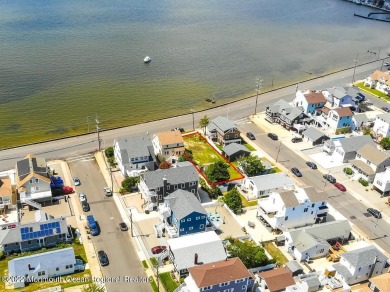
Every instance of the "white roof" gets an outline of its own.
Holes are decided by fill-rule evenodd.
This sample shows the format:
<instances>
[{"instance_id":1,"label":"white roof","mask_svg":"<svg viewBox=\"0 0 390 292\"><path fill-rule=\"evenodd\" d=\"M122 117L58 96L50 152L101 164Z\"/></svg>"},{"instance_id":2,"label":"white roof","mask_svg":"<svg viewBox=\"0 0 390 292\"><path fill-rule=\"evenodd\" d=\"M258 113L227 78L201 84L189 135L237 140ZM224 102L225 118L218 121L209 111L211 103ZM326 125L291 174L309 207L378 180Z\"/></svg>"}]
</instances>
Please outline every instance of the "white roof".
<instances>
[{"instance_id":1,"label":"white roof","mask_svg":"<svg viewBox=\"0 0 390 292\"><path fill-rule=\"evenodd\" d=\"M264 175L257 176L253 177L249 177L248 180L252 180L258 191L268 190L286 187L288 188L294 185L295 185L294 181L290 178L285 173L279 172L281 173L276 173Z\"/></svg>"},{"instance_id":2,"label":"white roof","mask_svg":"<svg viewBox=\"0 0 390 292\"><path fill-rule=\"evenodd\" d=\"M195 253L198 257L198 263L204 264L218 261L226 259L227 255L224 247L222 241L214 231L210 231L208 232L202 232L177 238L167 240L169 247L171 251L174 255L175 263L178 270L186 269L195 265L194 263Z\"/></svg>"}]
</instances>

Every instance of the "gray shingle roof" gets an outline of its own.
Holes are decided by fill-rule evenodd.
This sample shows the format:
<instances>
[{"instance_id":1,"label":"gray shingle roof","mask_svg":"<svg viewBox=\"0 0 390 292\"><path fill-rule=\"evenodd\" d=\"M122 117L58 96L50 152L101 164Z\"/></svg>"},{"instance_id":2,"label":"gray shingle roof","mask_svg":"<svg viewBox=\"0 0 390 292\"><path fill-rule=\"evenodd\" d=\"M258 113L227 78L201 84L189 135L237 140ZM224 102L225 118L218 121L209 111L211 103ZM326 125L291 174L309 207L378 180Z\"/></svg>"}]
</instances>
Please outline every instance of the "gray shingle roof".
<instances>
[{"instance_id":1,"label":"gray shingle roof","mask_svg":"<svg viewBox=\"0 0 390 292\"><path fill-rule=\"evenodd\" d=\"M222 148L223 152L230 156L240 151L247 152L245 153L250 153L250 149L249 151L244 145L236 143L232 143L225 146Z\"/></svg>"},{"instance_id":2,"label":"gray shingle roof","mask_svg":"<svg viewBox=\"0 0 390 292\"><path fill-rule=\"evenodd\" d=\"M375 246L371 245L371 246L364 247L359 249L344 253L340 256L342 257L347 261L354 267L356 268L366 266L372 264L374 264L376 260L387 260L387 257L380 252Z\"/></svg>"},{"instance_id":3,"label":"gray shingle roof","mask_svg":"<svg viewBox=\"0 0 390 292\"><path fill-rule=\"evenodd\" d=\"M310 276L312 277L303 278L302 281L306 282L309 288L312 288L321 286L321 283L317 276Z\"/></svg>"},{"instance_id":4,"label":"gray shingle roof","mask_svg":"<svg viewBox=\"0 0 390 292\"><path fill-rule=\"evenodd\" d=\"M369 122L369 119L365 113L358 113L360 114L356 114L353 116L353 120L354 118L356 122L358 126L359 126L365 123Z\"/></svg>"},{"instance_id":5,"label":"gray shingle roof","mask_svg":"<svg viewBox=\"0 0 390 292\"><path fill-rule=\"evenodd\" d=\"M198 181L199 177L196 168L192 165L188 166L166 169L160 169L155 171L147 172L142 175L146 184L149 189L155 189L163 185L163 178L166 177L168 184L173 185L190 182Z\"/></svg>"},{"instance_id":6,"label":"gray shingle roof","mask_svg":"<svg viewBox=\"0 0 390 292\"><path fill-rule=\"evenodd\" d=\"M293 260L288 262L287 262L285 266L286 267L293 273L300 270L303 270L302 266L295 260Z\"/></svg>"},{"instance_id":7,"label":"gray shingle roof","mask_svg":"<svg viewBox=\"0 0 390 292\"><path fill-rule=\"evenodd\" d=\"M341 87L335 87L333 88L327 88L326 91L327 91L331 94L336 98L340 99L346 97L344 96L348 96L348 94L345 88Z\"/></svg>"},{"instance_id":8,"label":"gray shingle roof","mask_svg":"<svg viewBox=\"0 0 390 292\"><path fill-rule=\"evenodd\" d=\"M323 244L330 247L330 246L327 241L321 238L316 237L309 234L304 231L300 231L296 237L294 243L295 248L302 253L306 250L311 248L318 244Z\"/></svg>"},{"instance_id":9,"label":"gray shingle roof","mask_svg":"<svg viewBox=\"0 0 390 292\"><path fill-rule=\"evenodd\" d=\"M342 263L337 263L332 266L337 272L338 273L340 274L346 279L350 278L352 275L348 269L348 268L341 264Z\"/></svg>"},{"instance_id":10,"label":"gray shingle roof","mask_svg":"<svg viewBox=\"0 0 390 292\"><path fill-rule=\"evenodd\" d=\"M116 139L114 143L120 150L122 160L124 164L128 164L131 158L137 157L141 157L150 156L151 154L150 149L153 154L152 145L149 136L148 136L136 137L127 137ZM152 148L148 148L149 145Z\"/></svg>"},{"instance_id":11,"label":"gray shingle roof","mask_svg":"<svg viewBox=\"0 0 390 292\"><path fill-rule=\"evenodd\" d=\"M375 142L372 139L370 135L364 135L362 136L357 136L348 138L344 138L339 140L341 146L346 153L351 152L357 151L358 149L367 144L371 144L371 145L375 146Z\"/></svg>"},{"instance_id":12,"label":"gray shingle roof","mask_svg":"<svg viewBox=\"0 0 390 292\"><path fill-rule=\"evenodd\" d=\"M363 146L357 150L357 154L359 154L364 158L376 165L378 165L382 163L389 158L389 156L386 152L378 150L376 146L369 144Z\"/></svg>"},{"instance_id":13,"label":"gray shingle roof","mask_svg":"<svg viewBox=\"0 0 390 292\"><path fill-rule=\"evenodd\" d=\"M327 135L325 133L318 129L312 126L309 127L309 128L302 132L303 135L313 141L316 141L322 137L327 137Z\"/></svg>"},{"instance_id":14,"label":"gray shingle roof","mask_svg":"<svg viewBox=\"0 0 390 292\"><path fill-rule=\"evenodd\" d=\"M306 194L310 201L311 202L320 202L325 201L328 199L328 195L326 193L322 192L318 192L314 187L310 186L303 188Z\"/></svg>"},{"instance_id":15,"label":"gray shingle roof","mask_svg":"<svg viewBox=\"0 0 390 292\"><path fill-rule=\"evenodd\" d=\"M165 200L170 207L176 218L179 220L195 212L202 214L207 215L207 213L201 204L195 196L195 195L190 192L183 190L177 190L166 197L165 196Z\"/></svg>"},{"instance_id":16,"label":"gray shingle roof","mask_svg":"<svg viewBox=\"0 0 390 292\"><path fill-rule=\"evenodd\" d=\"M258 191L263 191L273 189L283 188L284 186L288 187L294 185L295 183L287 174L281 172L277 173L270 174L257 176L253 177L249 177L248 179L252 180Z\"/></svg>"},{"instance_id":17,"label":"gray shingle roof","mask_svg":"<svg viewBox=\"0 0 390 292\"><path fill-rule=\"evenodd\" d=\"M224 117L218 116L218 117L210 121L210 125L208 127L209 130L214 129L216 129L219 133L223 135L225 132L233 128L236 128L236 126L234 122Z\"/></svg>"},{"instance_id":18,"label":"gray shingle roof","mask_svg":"<svg viewBox=\"0 0 390 292\"><path fill-rule=\"evenodd\" d=\"M295 193L292 191L283 191L285 192L280 192L279 194L286 207L286 208L291 207L297 206L300 204L297 198L296 197Z\"/></svg>"},{"instance_id":19,"label":"gray shingle roof","mask_svg":"<svg viewBox=\"0 0 390 292\"><path fill-rule=\"evenodd\" d=\"M68 247L70 248L66 248L38 254L14 259L8 262L8 267L10 276L23 276L32 272L29 269L29 265L33 268L40 267L40 270L44 270L49 268L54 269L57 267L62 267L69 264L75 264L76 262L73 247Z\"/></svg>"},{"instance_id":20,"label":"gray shingle roof","mask_svg":"<svg viewBox=\"0 0 390 292\"><path fill-rule=\"evenodd\" d=\"M390 113L384 113L386 114L381 114L377 116L377 118L382 120L386 122L386 123L390 123Z\"/></svg>"}]
</instances>

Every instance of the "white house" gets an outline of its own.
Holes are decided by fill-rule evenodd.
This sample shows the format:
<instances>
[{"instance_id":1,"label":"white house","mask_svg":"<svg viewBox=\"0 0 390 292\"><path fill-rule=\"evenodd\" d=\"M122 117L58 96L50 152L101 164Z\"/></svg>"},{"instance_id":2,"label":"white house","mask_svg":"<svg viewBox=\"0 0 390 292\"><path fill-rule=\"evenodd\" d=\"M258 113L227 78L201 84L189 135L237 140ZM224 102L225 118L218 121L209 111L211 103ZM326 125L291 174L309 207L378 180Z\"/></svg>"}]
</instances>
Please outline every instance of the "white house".
<instances>
[{"instance_id":1,"label":"white house","mask_svg":"<svg viewBox=\"0 0 390 292\"><path fill-rule=\"evenodd\" d=\"M241 189L243 190L245 196L251 199L269 196L269 194L276 191L289 190L296 184L289 176L284 173L280 172L281 173L276 173L251 177L247 177L243 180Z\"/></svg>"},{"instance_id":2,"label":"white house","mask_svg":"<svg viewBox=\"0 0 390 292\"><path fill-rule=\"evenodd\" d=\"M13 282L14 288L24 287L26 282L33 280L37 281L40 279L45 279L74 273L76 261L73 247L71 247L62 249L13 259L8 262L8 276L15 277Z\"/></svg>"},{"instance_id":3,"label":"white house","mask_svg":"<svg viewBox=\"0 0 390 292\"><path fill-rule=\"evenodd\" d=\"M386 170L383 172L377 173L375 176L373 183L374 188L378 190L382 195L383 196L389 194L390 190L390 167L386 167Z\"/></svg>"},{"instance_id":4,"label":"white house","mask_svg":"<svg viewBox=\"0 0 390 292\"><path fill-rule=\"evenodd\" d=\"M374 88L388 95L390 95L390 72L385 72L378 70L374 71L370 76L366 77L364 81L364 85L371 88Z\"/></svg>"},{"instance_id":5,"label":"white house","mask_svg":"<svg viewBox=\"0 0 390 292\"><path fill-rule=\"evenodd\" d=\"M329 108L348 107L355 106L356 104L351 95L349 94L350 88L346 87L335 87L331 88L327 88L327 89L322 91L323 94L327 100L327 104L326 104Z\"/></svg>"},{"instance_id":6,"label":"white house","mask_svg":"<svg viewBox=\"0 0 390 292\"><path fill-rule=\"evenodd\" d=\"M152 142L154 150L155 155L159 156L159 160L164 160L173 163L177 161L179 157L183 155L185 150L184 145L184 141L180 131L176 130L173 131L160 132L153 137Z\"/></svg>"},{"instance_id":7,"label":"white house","mask_svg":"<svg viewBox=\"0 0 390 292\"><path fill-rule=\"evenodd\" d=\"M259 199L258 202L257 216L263 217L273 229L277 229L285 231L286 229L310 225L324 221L326 217L328 209L326 201L328 196L324 193L318 193L313 186L304 188L296 187L295 190L271 193L268 198Z\"/></svg>"},{"instance_id":8,"label":"white house","mask_svg":"<svg viewBox=\"0 0 390 292\"><path fill-rule=\"evenodd\" d=\"M341 254L341 258L339 263L333 265L333 267L337 272L336 276L340 277L343 281L350 285L365 281L372 277L380 275L388 272L389 265L388 258L373 245L372 245Z\"/></svg>"},{"instance_id":9,"label":"white house","mask_svg":"<svg viewBox=\"0 0 390 292\"><path fill-rule=\"evenodd\" d=\"M378 115L374 122L373 131L374 132L377 139L380 138L389 137L390 135L390 113L386 113L384 114Z\"/></svg>"},{"instance_id":10,"label":"white house","mask_svg":"<svg viewBox=\"0 0 390 292\"><path fill-rule=\"evenodd\" d=\"M354 131L360 131L365 127L369 125L373 120L372 120L364 113L357 113L359 114L354 114L352 118L351 130Z\"/></svg>"}]
</instances>

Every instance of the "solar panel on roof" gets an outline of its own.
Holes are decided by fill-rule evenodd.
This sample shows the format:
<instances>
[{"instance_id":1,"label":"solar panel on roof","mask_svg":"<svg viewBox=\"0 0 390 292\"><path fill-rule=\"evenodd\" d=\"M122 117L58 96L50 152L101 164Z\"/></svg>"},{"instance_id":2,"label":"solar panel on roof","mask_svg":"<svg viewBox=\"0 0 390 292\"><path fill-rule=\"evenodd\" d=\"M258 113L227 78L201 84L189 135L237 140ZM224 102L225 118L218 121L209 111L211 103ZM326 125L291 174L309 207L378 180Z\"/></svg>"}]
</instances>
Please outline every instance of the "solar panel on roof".
<instances>
[{"instance_id":1,"label":"solar panel on roof","mask_svg":"<svg viewBox=\"0 0 390 292\"><path fill-rule=\"evenodd\" d=\"M55 226L58 227L60 226L60 223L59 222L55 222Z\"/></svg>"},{"instance_id":2,"label":"solar panel on roof","mask_svg":"<svg viewBox=\"0 0 390 292\"><path fill-rule=\"evenodd\" d=\"M49 232L49 230L47 229L45 230L44 231L44 235L47 236L48 236Z\"/></svg>"},{"instance_id":3,"label":"solar panel on roof","mask_svg":"<svg viewBox=\"0 0 390 292\"><path fill-rule=\"evenodd\" d=\"M26 240L26 238L27 234L22 234L22 240Z\"/></svg>"},{"instance_id":4,"label":"solar panel on roof","mask_svg":"<svg viewBox=\"0 0 390 292\"><path fill-rule=\"evenodd\" d=\"M45 229L43 230L48 229L48 225L47 224L43 224L44 228Z\"/></svg>"},{"instance_id":5,"label":"solar panel on roof","mask_svg":"<svg viewBox=\"0 0 390 292\"><path fill-rule=\"evenodd\" d=\"M59 234L61 231L61 229L60 228L56 228L56 232Z\"/></svg>"},{"instance_id":6,"label":"solar panel on roof","mask_svg":"<svg viewBox=\"0 0 390 292\"><path fill-rule=\"evenodd\" d=\"M33 233L28 233L29 238L27 239L33 239Z\"/></svg>"},{"instance_id":7,"label":"solar panel on roof","mask_svg":"<svg viewBox=\"0 0 390 292\"><path fill-rule=\"evenodd\" d=\"M49 228L53 228L53 226L54 228L53 223L49 223L48 226L49 224Z\"/></svg>"},{"instance_id":8,"label":"solar panel on roof","mask_svg":"<svg viewBox=\"0 0 390 292\"><path fill-rule=\"evenodd\" d=\"M49 235L53 235L53 229L49 229Z\"/></svg>"}]
</instances>

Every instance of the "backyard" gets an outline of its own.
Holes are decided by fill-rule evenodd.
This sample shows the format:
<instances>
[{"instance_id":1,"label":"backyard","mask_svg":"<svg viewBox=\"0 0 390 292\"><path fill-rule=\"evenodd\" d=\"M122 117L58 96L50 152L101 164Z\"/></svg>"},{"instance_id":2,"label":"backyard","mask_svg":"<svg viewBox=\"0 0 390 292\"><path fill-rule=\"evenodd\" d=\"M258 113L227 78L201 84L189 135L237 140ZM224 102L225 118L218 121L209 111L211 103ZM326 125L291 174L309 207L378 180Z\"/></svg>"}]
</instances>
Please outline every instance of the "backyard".
<instances>
[{"instance_id":1,"label":"backyard","mask_svg":"<svg viewBox=\"0 0 390 292\"><path fill-rule=\"evenodd\" d=\"M228 169L230 176L230 180L240 179L244 176L228 162L224 158L221 154L210 145L201 135L197 134L183 136L185 148L188 150L192 151L193 157L192 159L194 163L198 165L198 167L214 163L218 161L222 161L230 165Z\"/></svg>"},{"instance_id":2,"label":"backyard","mask_svg":"<svg viewBox=\"0 0 390 292\"><path fill-rule=\"evenodd\" d=\"M277 248L273 242L268 242L264 244L264 248L272 257L277 263L279 267L281 267L288 262L288 260L281 251Z\"/></svg>"}]
</instances>

